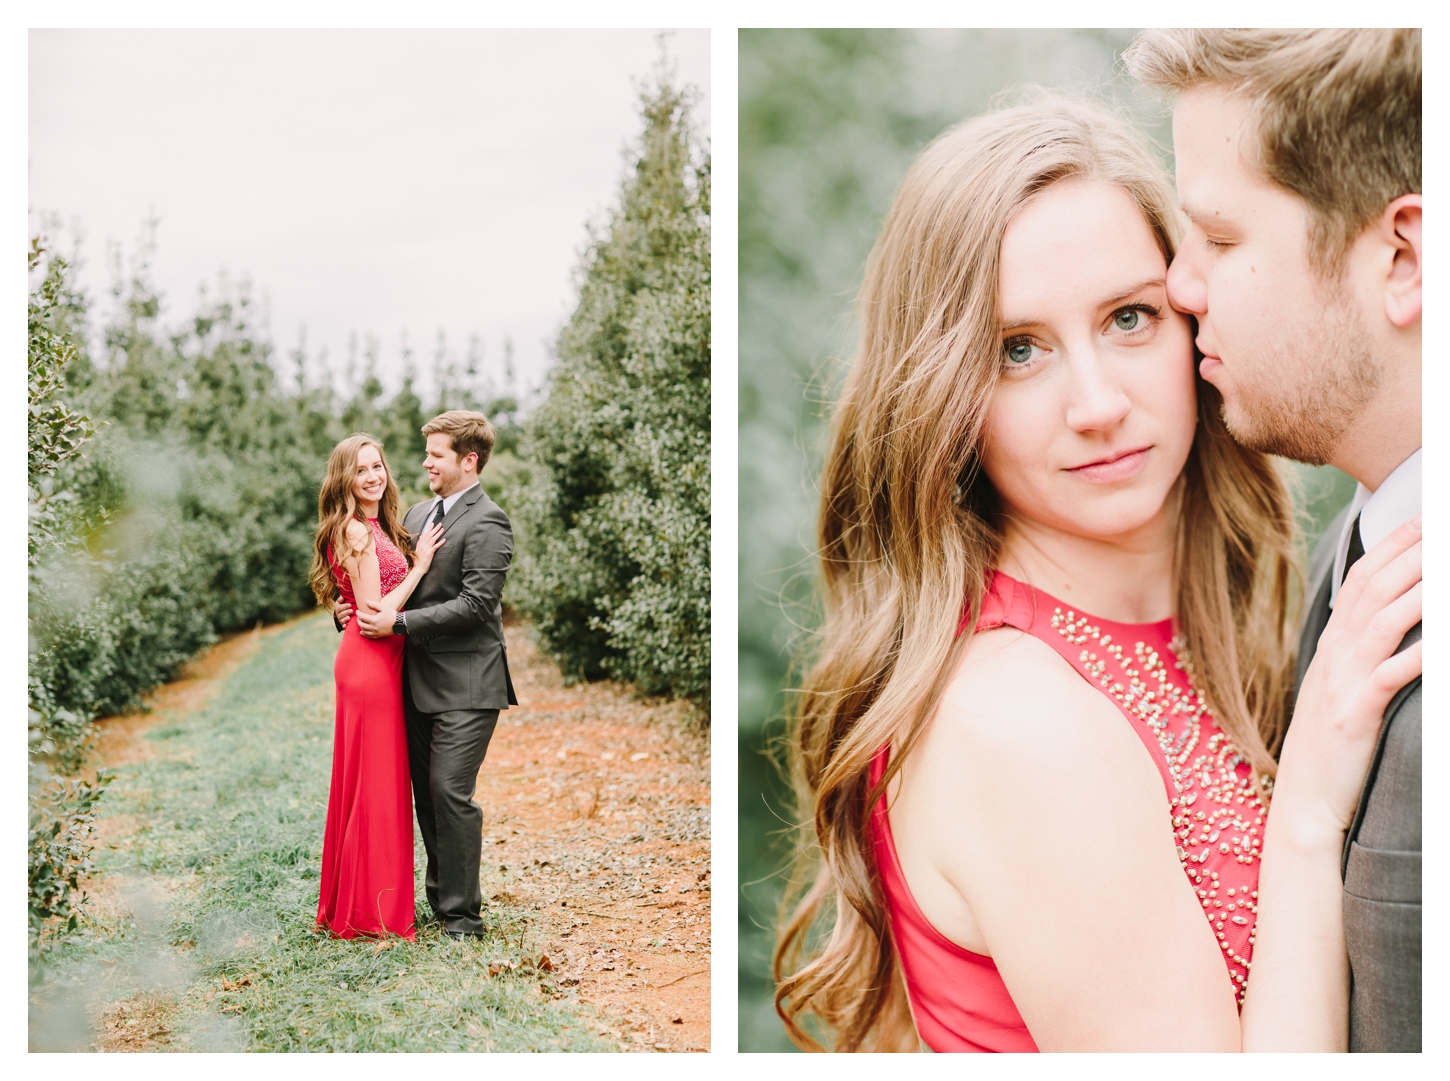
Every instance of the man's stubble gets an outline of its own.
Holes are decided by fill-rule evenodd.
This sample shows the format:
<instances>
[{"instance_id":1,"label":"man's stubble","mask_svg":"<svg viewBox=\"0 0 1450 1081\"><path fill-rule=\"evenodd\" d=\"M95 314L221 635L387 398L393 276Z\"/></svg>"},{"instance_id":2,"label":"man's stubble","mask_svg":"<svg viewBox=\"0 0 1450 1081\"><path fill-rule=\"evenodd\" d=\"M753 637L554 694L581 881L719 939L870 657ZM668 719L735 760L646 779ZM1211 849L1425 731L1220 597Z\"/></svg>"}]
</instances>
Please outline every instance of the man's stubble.
<instances>
[{"instance_id":1,"label":"man's stubble","mask_svg":"<svg viewBox=\"0 0 1450 1081\"><path fill-rule=\"evenodd\" d=\"M1249 449L1319 466L1330 461L1345 432L1374 395L1384 377L1384 366L1377 362L1357 312L1344 289L1331 287L1319 319L1277 344L1256 366L1259 373L1273 373L1271 377L1240 381L1234 410L1225 403L1222 417L1234 438Z\"/></svg>"}]
</instances>

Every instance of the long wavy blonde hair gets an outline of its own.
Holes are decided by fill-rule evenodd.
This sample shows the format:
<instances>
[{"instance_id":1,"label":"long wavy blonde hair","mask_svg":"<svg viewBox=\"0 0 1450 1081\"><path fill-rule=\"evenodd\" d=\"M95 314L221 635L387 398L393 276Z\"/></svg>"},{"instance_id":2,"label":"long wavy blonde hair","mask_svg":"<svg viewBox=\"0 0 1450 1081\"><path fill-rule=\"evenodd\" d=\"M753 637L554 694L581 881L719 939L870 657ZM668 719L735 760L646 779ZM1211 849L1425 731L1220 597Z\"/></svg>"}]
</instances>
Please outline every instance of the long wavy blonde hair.
<instances>
[{"instance_id":1,"label":"long wavy blonde hair","mask_svg":"<svg viewBox=\"0 0 1450 1081\"><path fill-rule=\"evenodd\" d=\"M380 440L370 434L361 432L350 435L336 445L330 455L318 499L319 525L314 542L314 554L308 581L320 606L330 607L339 595L333 564L340 565L349 557L366 549L366 543L360 547L351 544L346 537L348 522L357 521L367 527L367 521L353 491L359 454L364 446L374 446L382 459L387 479L386 487L378 508L378 521L385 533L404 555L411 568L414 558L408 534L402 525L399 493Z\"/></svg>"},{"instance_id":2,"label":"long wavy blonde hair","mask_svg":"<svg viewBox=\"0 0 1450 1081\"><path fill-rule=\"evenodd\" d=\"M1124 120L1089 102L1043 95L1034 103L995 111L949 130L920 153L898 191L870 258L859 300L860 342L833 415L817 525L824 614L815 657L795 702L788 746L803 829L775 955L776 1007L792 1039L803 1048L823 1049L801 1022L812 1014L836 1050L914 1050L918 1047L868 838L869 813L923 731L969 634L957 635L964 603L976 612L1002 543L994 493L977 454L1000 368L1002 334L998 312L998 250L1009 221L1036 193L1071 176L1119 186L1134 200L1170 262L1182 227L1171 182ZM1200 690L1265 787L1271 785L1291 692L1298 553L1292 498L1270 458L1237 445L1223 424L1218 391L1197 379L1199 425L1183 473L1175 556L1176 611ZM868 792L868 770L875 751L888 743L894 748L885 778Z\"/></svg>"}]
</instances>

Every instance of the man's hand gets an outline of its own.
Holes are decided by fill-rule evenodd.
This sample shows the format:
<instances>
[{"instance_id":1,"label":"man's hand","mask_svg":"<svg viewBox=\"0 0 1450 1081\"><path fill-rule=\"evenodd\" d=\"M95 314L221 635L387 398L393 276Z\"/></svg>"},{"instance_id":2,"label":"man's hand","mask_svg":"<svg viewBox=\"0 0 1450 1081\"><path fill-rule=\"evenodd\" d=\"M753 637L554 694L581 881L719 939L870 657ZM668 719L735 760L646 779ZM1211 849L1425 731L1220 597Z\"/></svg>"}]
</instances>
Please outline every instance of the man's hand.
<instances>
[{"instance_id":1,"label":"man's hand","mask_svg":"<svg viewBox=\"0 0 1450 1081\"><path fill-rule=\"evenodd\" d=\"M393 628L398 610L364 600L357 614L361 634L370 638L380 638L390 636L394 633Z\"/></svg>"},{"instance_id":2,"label":"man's hand","mask_svg":"<svg viewBox=\"0 0 1450 1081\"><path fill-rule=\"evenodd\" d=\"M341 626L345 628L350 620L354 612L353 608L346 600L339 598L334 605L333 612L336 622Z\"/></svg>"},{"instance_id":3,"label":"man's hand","mask_svg":"<svg viewBox=\"0 0 1450 1081\"><path fill-rule=\"evenodd\" d=\"M1372 548L1353 565L1344 581L1299 692L1275 785L1275 813L1282 824L1293 808L1311 814L1337 853L1343 842L1343 833L1351 824L1387 706L1399 689L1422 673L1422 640L1397 653L1404 636L1422 619L1422 520L1418 514Z\"/></svg>"}]
</instances>

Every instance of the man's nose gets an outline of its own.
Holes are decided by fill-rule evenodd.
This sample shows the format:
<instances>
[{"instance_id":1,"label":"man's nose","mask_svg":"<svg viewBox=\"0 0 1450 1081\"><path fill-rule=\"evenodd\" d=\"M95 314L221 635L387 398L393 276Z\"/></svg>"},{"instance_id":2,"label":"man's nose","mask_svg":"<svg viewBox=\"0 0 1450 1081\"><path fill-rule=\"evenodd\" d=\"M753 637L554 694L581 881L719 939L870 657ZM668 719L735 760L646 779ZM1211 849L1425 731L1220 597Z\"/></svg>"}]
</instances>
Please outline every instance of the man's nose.
<instances>
[{"instance_id":1,"label":"man's nose","mask_svg":"<svg viewBox=\"0 0 1450 1081\"><path fill-rule=\"evenodd\" d=\"M1166 281L1167 292L1170 303L1175 309L1190 315L1201 316L1207 313L1207 296L1206 283L1191 255L1186 250L1186 241L1185 248L1179 250L1168 270Z\"/></svg>"}]
</instances>

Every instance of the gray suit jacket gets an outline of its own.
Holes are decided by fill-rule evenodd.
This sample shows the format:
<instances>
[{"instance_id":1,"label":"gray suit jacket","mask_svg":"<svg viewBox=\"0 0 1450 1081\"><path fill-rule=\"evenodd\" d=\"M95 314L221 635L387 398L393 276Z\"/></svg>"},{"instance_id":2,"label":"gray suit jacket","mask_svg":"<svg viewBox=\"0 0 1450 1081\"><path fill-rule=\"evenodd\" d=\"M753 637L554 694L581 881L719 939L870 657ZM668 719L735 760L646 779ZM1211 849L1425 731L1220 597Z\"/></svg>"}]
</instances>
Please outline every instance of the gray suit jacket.
<instances>
[{"instance_id":1,"label":"gray suit jacket","mask_svg":"<svg viewBox=\"0 0 1450 1081\"><path fill-rule=\"evenodd\" d=\"M437 551L432 564L405 605L408 630L406 653L409 687L414 707L425 714L466 709L504 709L517 703L508 668L501 616L501 597L514 548L508 516L478 487L473 487L456 502L443 521L445 544ZM412 506L404 516L404 527L415 536L426 526L431 500Z\"/></svg>"},{"instance_id":2,"label":"gray suit jacket","mask_svg":"<svg viewBox=\"0 0 1450 1081\"><path fill-rule=\"evenodd\" d=\"M1346 839L1342 862L1344 884L1344 929L1351 970L1350 1050L1366 1052L1420 1052L1421 1042L1421 681L1418 677L1397 693L1387 708L1369 771ZM1333 552L1346 515L1341 514L1326 533L1311 567L1312 600L1302 629L1295 687L1297 692L1328 619ZM1421 638L1419 624L1403 640L1400 650Z\"/></svg>"}]
</instances>

